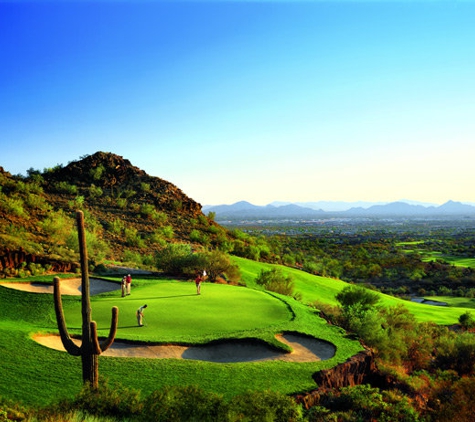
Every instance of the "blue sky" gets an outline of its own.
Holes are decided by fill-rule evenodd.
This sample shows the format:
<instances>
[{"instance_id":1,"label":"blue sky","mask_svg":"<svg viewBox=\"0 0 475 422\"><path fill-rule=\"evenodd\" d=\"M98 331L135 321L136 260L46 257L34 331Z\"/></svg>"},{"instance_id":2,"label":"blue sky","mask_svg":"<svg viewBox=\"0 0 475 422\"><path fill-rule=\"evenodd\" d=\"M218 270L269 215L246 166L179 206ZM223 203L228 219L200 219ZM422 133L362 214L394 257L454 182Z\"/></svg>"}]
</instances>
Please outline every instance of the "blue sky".
<instances>
[{"instance_id":1,"label":"blue sky","mask_svg":"<svg viewBox=\"0 0 475 422\"><path fill-rule=\"evenodd\" d=\"M260 205L276 201L391 201L405 199L441 204L449 200L475 203L475 2L465 1L238 1L91 1L11 2L0 0L0 166L13 174L25 174L30 167L41 170L101 151L117 153L148 173L171 182L200 204L228 204L244 200Z\"/></svg>"}]
</instances>

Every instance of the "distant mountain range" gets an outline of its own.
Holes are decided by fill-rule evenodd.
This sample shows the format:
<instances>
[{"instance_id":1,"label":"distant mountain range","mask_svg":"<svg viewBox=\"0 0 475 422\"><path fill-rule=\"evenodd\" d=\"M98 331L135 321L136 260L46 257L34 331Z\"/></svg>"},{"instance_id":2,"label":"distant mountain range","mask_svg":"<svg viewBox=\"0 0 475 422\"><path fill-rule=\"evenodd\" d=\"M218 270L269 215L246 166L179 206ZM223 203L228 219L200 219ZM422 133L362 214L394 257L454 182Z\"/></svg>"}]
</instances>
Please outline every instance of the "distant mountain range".
<instances>
[{"instance_id":1,"label":"distant mountain range","mask_svg":"<svg viewBox=\"0 0 475 422\"><path fill-rule=\"evenodd\" d=\"M244 200L231 205L209 205L203 206L203 213L215 212L216 220L257 219L308 219L323 218L332 216L349 217L424 217L475 216L475 206L455 201L449 201L441 205L437 205L412 201L400 201L388 203L353 202L330 202L326 201L299 203L276 202L263 206L254 205Z\"/></svg>"}]
</instances>

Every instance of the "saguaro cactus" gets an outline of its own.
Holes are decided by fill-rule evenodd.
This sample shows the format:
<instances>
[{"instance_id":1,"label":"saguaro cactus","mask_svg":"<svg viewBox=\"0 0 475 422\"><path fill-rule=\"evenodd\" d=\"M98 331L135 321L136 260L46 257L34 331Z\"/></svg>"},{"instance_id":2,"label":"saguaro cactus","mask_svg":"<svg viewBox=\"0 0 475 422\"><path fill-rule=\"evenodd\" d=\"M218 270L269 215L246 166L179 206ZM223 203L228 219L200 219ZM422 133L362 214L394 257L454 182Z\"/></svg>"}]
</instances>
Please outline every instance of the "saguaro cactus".
<instances>
[{"instance_id":1,"label":"saguaro cactus","mask_svg":"<svg viewBox=\"0 0 475 422\"><path fill-rule=\"evenodd\" d=\"M91 320L90 291L88 268L88 258L85 238L84 221L84 217L82 212L78 211L76 215L77 221L80 256L81 271L82 301L82 342L81 347L74 343L69 334L66 325L62 305L59 277L54 277L54 300L57 323L63 345L67 352L74 356L81 356L82 362L83 382L90 384L93 389L98 389L98 356L112 345L117 331L118 315L118 307L112 307L112 319L108 338L100 343L97 336L97 327L96 322Z\"/></svg>"}]
</instances>

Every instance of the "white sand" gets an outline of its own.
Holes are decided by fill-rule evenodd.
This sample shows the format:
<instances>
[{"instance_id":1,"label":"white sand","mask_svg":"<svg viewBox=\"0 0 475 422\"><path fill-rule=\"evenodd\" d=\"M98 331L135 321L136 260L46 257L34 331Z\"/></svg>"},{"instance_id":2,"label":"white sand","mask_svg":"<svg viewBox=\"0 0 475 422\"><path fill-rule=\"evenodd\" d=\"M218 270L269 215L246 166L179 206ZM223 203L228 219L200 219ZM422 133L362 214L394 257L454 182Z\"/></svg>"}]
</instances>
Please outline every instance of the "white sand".
<instances>
[{"instance_id":1,"label":"white sand","mask_svg":"<svg viewBox=\"0 0 475 422\"><path fill-rule=\"evenodd\" d=\"M35 293L44 293L53 294L53 283L49 284L40 283L18 282L0 283L0 286ZM90 293L92 295L111 291L120 290L120 284L92 278L90 278ZM69 279L61 280L60 284L61 290L61 294L68 295L81 295L81 278L75 278L73 279Z\"/></svg>"},{"instance_id":2,"label":"white sand","mask_svg":"<svg viewBox=\"0 0 475 422\"><path fill-rule=\"evenodd\" d=\"M334 356L336 348L330 343L309 337L298 335L286 334L277 336L278 340L289 345L293 349L292 353L284 353L274 349L262 343L254 341L239 341L216 343L206 346L195 346L191 347L172 345L149 345L137 344L115 341L109 349L104 352L102 356L121 357L160 358L170 358L200 360L214 362L250 362L272 360L281 360L291 362L309 362L328 359ZM1 286L37 293L53 293L53 284L27 283L0 283ZM91 278L90 283L90 293L94 295L104 292L120 290L120 284ZM58 350L65 351L59 336L55 335L34 335L33 339L44 346ZM65 295L81 295L81 278L61 280L61 293ZM81 340L74 340L79 344Z\"/></svg>"},{"instance_id":3,"label":"white sand","mask_svg":"<svg viewBox=\"0 0 475 422\"><path fill-rule=\"evenodd\" d=\"M127 343L116 340L109 349L104 352L102 356L119 357L163 358L188 359L222 363L241 362L250 362L274 360L281 360L291 362L312 362L331 358L335 353L335 347L329 343L308 337L287 334L277 336L278 340L291 346L293 353L285 353L271 348L263 343L243 340L218 343L206 346L149 345ZM65 351L59 336L55 335L36 335L32 338L41 345L61 351ZM73 339L79 345L81 341Z\"/></svg>"}]
</instances>

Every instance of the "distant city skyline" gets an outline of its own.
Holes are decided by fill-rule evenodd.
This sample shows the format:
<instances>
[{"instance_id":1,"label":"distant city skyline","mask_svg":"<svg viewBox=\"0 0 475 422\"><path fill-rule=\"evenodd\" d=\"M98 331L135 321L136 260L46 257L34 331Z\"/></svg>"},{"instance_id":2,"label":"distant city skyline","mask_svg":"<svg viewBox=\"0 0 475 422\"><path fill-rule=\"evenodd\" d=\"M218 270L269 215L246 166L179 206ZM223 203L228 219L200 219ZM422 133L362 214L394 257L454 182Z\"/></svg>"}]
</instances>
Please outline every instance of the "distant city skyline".
<instances>
[{"instance_id":1,"label":"distant city skyline","mask_svg":"<svg viewBox=\"0 0 475 422\"><path fill-rule=\"evenodd\" d=\"M25 174L30 167L41 170L101 151L118 154L149 174L169 181L202 205L232 204L242 200L261 206L276 201L298 202L335 201L395 202L404 199L441 205L449 200L474 204L475 110L475 2L410 0L369 2L353 0L331 1L173 1L12 2L0 0L0 166L13 174Z\"/></svg>"}]
</instances>

